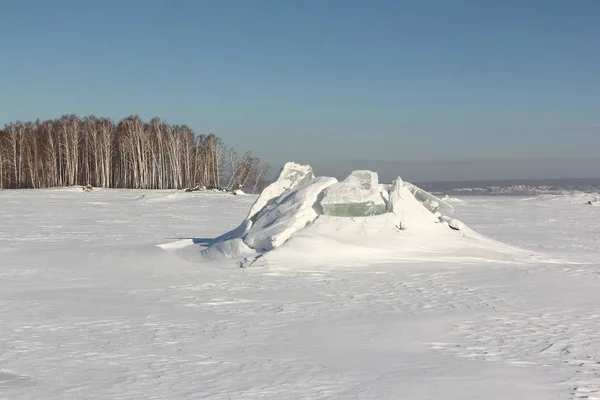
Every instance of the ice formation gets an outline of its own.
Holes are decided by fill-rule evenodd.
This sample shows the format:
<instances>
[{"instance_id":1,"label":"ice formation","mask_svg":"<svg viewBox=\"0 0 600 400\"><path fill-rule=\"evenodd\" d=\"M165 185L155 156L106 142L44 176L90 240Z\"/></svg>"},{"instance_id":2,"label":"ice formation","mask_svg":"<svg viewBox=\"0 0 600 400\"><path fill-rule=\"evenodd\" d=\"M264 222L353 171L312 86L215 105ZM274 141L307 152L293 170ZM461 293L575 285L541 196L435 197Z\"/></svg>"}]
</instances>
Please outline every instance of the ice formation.
<instances>
[{"instance_id":1,"label":"ice formation","mask_svg":"<svg viewBox=\"0 0 600 400\"><path fill-rule=\"evenodd\" d=\"M237 256L250 252L264 253L272 250L287 242L294 235L312 225L320 218L325 219L328 224L334 224L342 230L348 225L343 221L372 218L379 224L386 224L390 231L402 231L436 224L440 227L457 230L462 229L463 224L442 214L452 211L453 207L444 201L398 177L391 185L379 184L377 173L364 170L353 171L346 179L340 182L331 177L315 177L310 166L290 162L285 164L272 184L267 187L252 206L246 218L239 227L215 239L209 247L203 250L203 256L210 258L218 255ZM375 230L381 230L378 224Z\"/></svg>"},{"instance_id":2,"label":"ice formation","mask_svg":"<svg viewBox=\"0 0 600 400\"><path fill-rule=\"evenodd\" d=\"M456 219L450 219L448 222L449 227L455 230L460 230L464 228L464 224L460 221Z\"/></svg>"},{"instance_id":3,"label":"ice formation","mask_svg":"<svg viewBox=\"0 0 600 400\"><path fill-rule=\"evenodd\" d=\"M399 226L406 227L413 223L428 222L432 223L439 222L438 217L413 195L408 186L399 176L393 183L389 192L389 198L388 207L389 211L395 215Z\"/></svg>"},{"instance_id":4,"label":"ice formation","mask_svg":"<svg viewBox=\"0 0 600 400\"><path fill-rule=\"evenodd\" d=\"M454 210L453 206L420 188L410 183L405 183L405 185L409 191L413 194L415 198L421 202L429 210L434 213L439 212L442 214L446 214L450 213Z\"/></svg>"},{"instance_id":5,"label":"ice formation","mask_svg":"<svg viewBox=\"0 0 600 400\"><path fill-rule=\"evenodd\" d=\"M264 189L260 196L251 208L246 219L248 220L254 217L257 213L261 211L269 201L279 196L288 190L301 186L301 185L314 179L314 175L312 169L309 165L302 165L292 162L288 162L283 166L274 182Z\"/></svg>"},{"instance_id":6,"label":"ice formation","mask_svg":"<svg viewBox=\"0 0 600 400\"><path fill-rule=\"evenodd\" d=\"M269 203L257 214L254 221L245 236L244 241L249 247L262 252L270 250L282 244L295 232L303 228L308 224L314 221L319 215L315 207L320 193L338 182L335 178L320 177L311 179L303 185L289 190Z\"/></svg>"},{"instance_id":7,"label":"ice formation","mask_svg":"<svg viewBox=\"0 0 600 400\"><path fill-rule=\"evenodd\" d=\"M386 213L386 203L379 186L377 173L363 170L354 171L343 181L332 185L324 190L323 197L320 203L325 215L346 217L359 216L370 216Z\"/></svg>"}]
</instances>

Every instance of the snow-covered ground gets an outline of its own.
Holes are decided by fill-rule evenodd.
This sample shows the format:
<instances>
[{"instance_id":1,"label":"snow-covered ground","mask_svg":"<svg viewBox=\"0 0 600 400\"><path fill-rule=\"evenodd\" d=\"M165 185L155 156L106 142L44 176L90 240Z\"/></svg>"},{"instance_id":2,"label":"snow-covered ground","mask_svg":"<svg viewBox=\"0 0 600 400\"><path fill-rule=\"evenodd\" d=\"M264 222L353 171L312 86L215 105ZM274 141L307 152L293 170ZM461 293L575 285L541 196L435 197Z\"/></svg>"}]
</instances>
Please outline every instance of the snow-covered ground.
<instances>
[{"instance_id":1,"label":"snow-covered ground","mask_svg":"<svg viewBox=\"0 0 600 400\"><path fill-rule=\"evenodd\" d=\"M600 207L586 206L583 198L568 197L514 198L469 198L454 202L457 217L481 234L529 250L528 257L499 257L484 247L466 251L437 243L430 248L423 244L408 257L369 262L369 248L337 263L319 255L326 245L273 255L242 269L231 259L208 262L183 258L156 245L192 237L200 244L238 226L257 197L198 192L56 189L29 191L0 191L0 399L531 399L600 399Z\"/></svg>"}]
</instances>

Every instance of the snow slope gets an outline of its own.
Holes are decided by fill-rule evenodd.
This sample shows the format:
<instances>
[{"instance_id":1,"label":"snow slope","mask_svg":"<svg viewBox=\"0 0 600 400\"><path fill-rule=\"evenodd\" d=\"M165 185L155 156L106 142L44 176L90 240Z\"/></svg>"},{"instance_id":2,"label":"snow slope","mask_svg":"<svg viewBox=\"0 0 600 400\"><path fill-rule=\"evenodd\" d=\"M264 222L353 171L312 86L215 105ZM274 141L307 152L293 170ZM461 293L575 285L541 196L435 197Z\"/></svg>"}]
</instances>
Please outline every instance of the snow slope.
<instances>
[{"instance_id":1,"label":"snow slope","mask_svg":"<svg viewBox=\"0 0 600 400\"><path fill-rule=\"evenodd\" d=\"M322 237L324 249L329 239L350 254L327 259L308 235L293 238L295 246L282 247L243 269L232 259L199 263L162 250L155 245L186 238L200 245L237 226L257 197L195 192L57 189L29 191L0 191L0 399L350 399L600 399L600 314L597 301L600 290L600 208L586 206L567 198L469 198L467 203L455 203L455 215L481 234L530 250L525 253L489 250L493 246L480 236L481 247L456 248L454 243L436 243L435 249L416 239L401 256L369 244L369 227L357 221L342 229L355 229L356 241L344 244L334 232Z\"/></svg>"}]
</instances>

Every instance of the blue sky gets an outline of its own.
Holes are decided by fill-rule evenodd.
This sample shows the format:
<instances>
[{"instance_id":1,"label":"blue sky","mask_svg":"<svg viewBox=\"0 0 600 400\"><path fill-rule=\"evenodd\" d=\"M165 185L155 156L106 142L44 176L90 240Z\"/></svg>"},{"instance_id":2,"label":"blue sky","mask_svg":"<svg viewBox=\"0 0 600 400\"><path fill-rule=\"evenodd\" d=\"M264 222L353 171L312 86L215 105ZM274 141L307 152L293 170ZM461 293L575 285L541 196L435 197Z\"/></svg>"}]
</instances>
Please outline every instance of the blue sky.
<instances>
[{"instance_id":1,"label":"blue sky","mask_svg":"<svg viewBox=\"0 0 600 400\"><path fill-rule=\"evenodd\" d=\"M275 165L289 159L321 165L353 168L353 160L382 162L443 160L445 177L472 179L463 163L473 162L473 175L485 159L512 165L514 160L528 159L537 162L535 169L521 171L524 176L554 165L553 159L572 160L572 174L600 176L589 171L589 159L600 159L600 0L488 1L484 0L364 1L261 0L167 1L60 1L3 0L0 17L0 124L19 119L52 118L68 113L102 115L117 119L135 113L147 118L158 116L174 123L186 123L198 133L215 133L239 151L249 150ZM499 167L495 178L518 178L521 172L512 170L506 177ZM452 168L457 162L463 166L452 176ZM436 179L435 173L425 173L425 179Z\"/></svg>"}]
</instances>

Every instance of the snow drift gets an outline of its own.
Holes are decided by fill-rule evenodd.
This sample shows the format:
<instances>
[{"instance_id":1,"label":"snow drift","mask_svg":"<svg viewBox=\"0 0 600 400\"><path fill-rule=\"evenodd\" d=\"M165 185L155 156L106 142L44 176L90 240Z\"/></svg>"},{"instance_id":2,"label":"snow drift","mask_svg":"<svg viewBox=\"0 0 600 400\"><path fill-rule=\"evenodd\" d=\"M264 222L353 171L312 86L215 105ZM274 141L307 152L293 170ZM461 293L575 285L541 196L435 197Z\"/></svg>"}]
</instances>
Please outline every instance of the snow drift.
<instances>
[{"instance_id":1,"label":"snow drift","mask_svg":"<svg viewBox=\"0 0 600 400\"><path fill-rule=\"evenodd\" d=\"M280 171L273 183L266 188L251 207L246 217L237 228L214 239L203 242L200 252L202 259L213 259L223 257L251 258L269 253L269 258L274 260L280 257L287 263L291 260L315 258L318 262L332 258L347 258L358 259L365 256L372 261L378 259L410 259L418 253L437 254L457 254L458 249L464 257L478 257L468 251L483 248L512 253L518 250L478 235L464 224L448 215L453 212L453 206L399 177L390 185L379 184L377 173L363 170L353 171L343 182L331 177L315 177L311 166L288 162ZM173 249L187 246L181 243L161 246Z\"/></svg>"}]
</instances>

